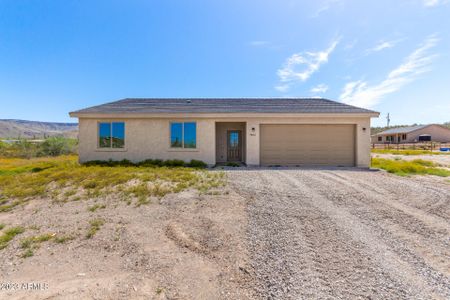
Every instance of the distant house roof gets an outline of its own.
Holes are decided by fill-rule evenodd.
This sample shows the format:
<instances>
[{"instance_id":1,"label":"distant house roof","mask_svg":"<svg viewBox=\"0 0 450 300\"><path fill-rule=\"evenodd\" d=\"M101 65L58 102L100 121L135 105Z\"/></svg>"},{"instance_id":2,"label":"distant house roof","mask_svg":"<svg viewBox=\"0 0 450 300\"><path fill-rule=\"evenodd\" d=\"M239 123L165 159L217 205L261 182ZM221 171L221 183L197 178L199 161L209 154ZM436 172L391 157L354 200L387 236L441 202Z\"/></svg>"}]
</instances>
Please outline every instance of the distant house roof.
<instances>
[{"instance_id":1,"label":"distant house roof","mask_svg":"<svg viewBox=\"0 0 450 300\"><path fill-rule=\"evenodd\" d=\"M405 127L399 127L386 130L377 134L377 135L396 134L404 134L412 132L426 127L434 125L435 124L429 124L427 125L421 125Z\"/></svg>"},{"instance_id":2,"label":"distant house roof","mask_svg":"<svg viewBox=\"0 0 450 300\"><path fill-rule=\"evenodd\" d=\"M349 113L380 114L377 112L322 98L129 98L121 100L91 107L69 113L72 117L84 114L125 114L148 113Z\"/></svg>"}]
</instances>

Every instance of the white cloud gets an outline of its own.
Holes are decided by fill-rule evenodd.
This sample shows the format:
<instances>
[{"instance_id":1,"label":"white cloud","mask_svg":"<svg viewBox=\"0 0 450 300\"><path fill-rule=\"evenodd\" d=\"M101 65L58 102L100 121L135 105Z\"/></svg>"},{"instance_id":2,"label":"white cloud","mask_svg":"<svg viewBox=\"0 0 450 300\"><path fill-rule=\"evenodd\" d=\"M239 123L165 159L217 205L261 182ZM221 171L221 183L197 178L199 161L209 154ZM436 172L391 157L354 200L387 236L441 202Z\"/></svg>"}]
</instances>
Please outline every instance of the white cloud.
<instances>
[{"instance_id":1,"label":"white cloud","mask_svg":"<svg viewBox=\"0 0 450 300\"><path fill-rule=\"evenodd\" d=\"M327 92L329 87L325 84L320 84L316 86L311 89L310 92L314 94L321 93L325 93Z\"/></svg>"},{"instance_id":2,"label":"white cloud","mask_svg":"<svg viewBox=\"0 0 450 300\"><path fill-rule=\"evenodd\" d=\"M408 56L400 66L390 72L382 82L374 85L369 85L366 81L360 80L347 83L344 88L340 96L340 100L348 104L364 107L372 107L380 102L382 98L386 95L397 91L405 85L415 79L419 75L430 70L432 60L435 56L428 51L436 45L438 41L437 37L433 35L427 38L421 46Z\"/></svg>"},{"instance_id":3,"label":"white cloud","mask_svg":"<svg viewBox=\"0 0 450 300\"><path fill-rule=\"evenodd\" d=\"M314 52L306 52L296 53L289 57L284 64L282 68L277 71L277 74L281 83L275 88L279 90L279 87L282 86L282 91L287 91L293 83L299 81L303 82L309 79L313 73L317 72L322 65L328 62L329 57L336 47L339 41L338 39L335 39L328 48L322 51Z\"/></svg>"},{"instance_id":4,"label":"white cloud","mask_svg":"<svg viewBox=\"0 0 450 300\"><path fill-rule=\"evenodd\" d=\"M427 7L433 7L449 3L449 0L423 0L423 4Z\"/></svg>"}]
</instances>

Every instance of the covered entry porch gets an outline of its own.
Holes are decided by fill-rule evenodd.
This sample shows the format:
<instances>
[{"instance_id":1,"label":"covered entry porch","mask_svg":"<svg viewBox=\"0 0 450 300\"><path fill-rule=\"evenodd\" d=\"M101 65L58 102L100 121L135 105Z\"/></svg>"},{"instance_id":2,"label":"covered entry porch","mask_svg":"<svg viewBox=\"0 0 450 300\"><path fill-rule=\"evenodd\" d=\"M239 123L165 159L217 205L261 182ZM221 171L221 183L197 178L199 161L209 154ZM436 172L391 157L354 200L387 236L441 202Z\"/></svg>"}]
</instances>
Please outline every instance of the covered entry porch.
<instances>
[{"instance_id":1,"label":"covered entry porch","mask_svg":"<svg viewBox=\"0 0 450 300\"><path fill-rule=\"evenodd\" d=\"M216 163L221 164L230 162L246 164L246 122L215 122L216 138Z\"/></svg>"}]
</instances>

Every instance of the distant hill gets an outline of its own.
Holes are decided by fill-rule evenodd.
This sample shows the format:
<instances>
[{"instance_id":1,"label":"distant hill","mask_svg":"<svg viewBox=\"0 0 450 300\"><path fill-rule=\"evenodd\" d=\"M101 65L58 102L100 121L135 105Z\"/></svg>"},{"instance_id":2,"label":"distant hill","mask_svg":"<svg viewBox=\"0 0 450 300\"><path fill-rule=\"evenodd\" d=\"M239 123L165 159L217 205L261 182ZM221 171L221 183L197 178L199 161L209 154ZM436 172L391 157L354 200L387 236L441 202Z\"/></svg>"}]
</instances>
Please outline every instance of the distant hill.
<instances>
[{"instance_id":1,"label":"distant hill","mask_svg":"<svg viewBox=\"0 0 450 300\"><path fill-rule=\"evenodd\" d=\"M76 138L78 134L78 123L64 123L48 122L30 121L24 120L4 119L0 119L0 138L9 138L14 139L19 138L34 139L38 139L53 136L62 136L72 138Z\"/></svg>"}]
</instances>

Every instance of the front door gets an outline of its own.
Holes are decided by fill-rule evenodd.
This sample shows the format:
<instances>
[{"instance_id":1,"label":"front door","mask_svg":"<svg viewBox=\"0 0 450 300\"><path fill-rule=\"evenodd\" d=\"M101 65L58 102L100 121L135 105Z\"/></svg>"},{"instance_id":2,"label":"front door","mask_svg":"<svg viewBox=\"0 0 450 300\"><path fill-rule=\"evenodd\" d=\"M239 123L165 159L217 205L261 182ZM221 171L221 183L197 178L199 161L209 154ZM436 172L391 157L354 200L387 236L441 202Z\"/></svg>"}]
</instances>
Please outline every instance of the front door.
<instances>
[{"instance_id":1,"label":"front door","mask_svg":"<svg viewBox=\"0 0 450 300\"><path fill-rule=\"evenodd\" d=\"M242 144L241 131L235 130L231 130L227 132L227 161L242 161Z\"/></svg>"}]
</instances>

